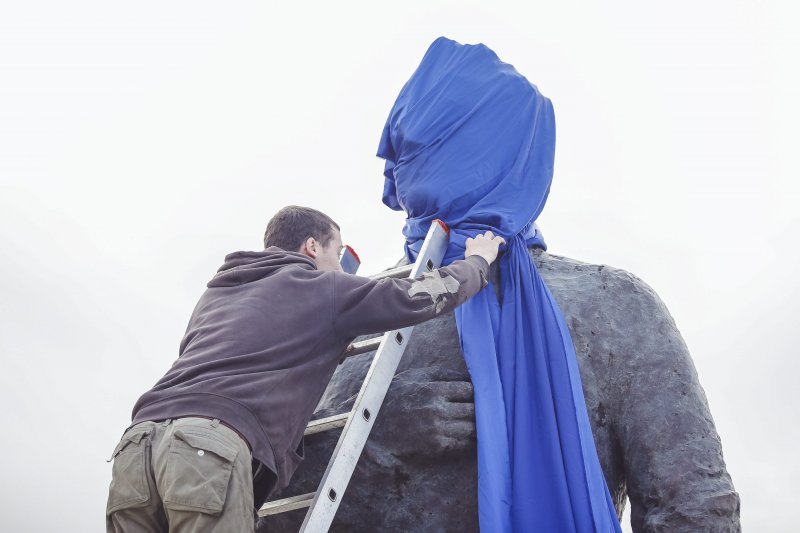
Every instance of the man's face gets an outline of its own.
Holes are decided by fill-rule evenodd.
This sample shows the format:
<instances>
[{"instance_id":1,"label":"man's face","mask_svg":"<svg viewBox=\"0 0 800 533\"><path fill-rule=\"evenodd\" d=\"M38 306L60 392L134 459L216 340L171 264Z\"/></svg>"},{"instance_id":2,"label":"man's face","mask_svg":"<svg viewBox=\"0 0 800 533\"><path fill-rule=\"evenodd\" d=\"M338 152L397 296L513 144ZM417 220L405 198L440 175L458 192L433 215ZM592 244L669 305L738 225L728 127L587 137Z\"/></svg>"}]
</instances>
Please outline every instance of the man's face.
<instances>
[{"instance_id":1,"label":"man's face","mask_svg":"<svg viewBox=\"0 0 800 533\"><path fill-rule=\"evenodd\" d=\"M321 246L319 242L314 239L307 239L300 251L313 259L317 266L317 269L321 271L341 271L340 260L341 254L344 248L341 237L340 232L331 226L334 235L326 247Z\"/></svg>"}]
</instances>

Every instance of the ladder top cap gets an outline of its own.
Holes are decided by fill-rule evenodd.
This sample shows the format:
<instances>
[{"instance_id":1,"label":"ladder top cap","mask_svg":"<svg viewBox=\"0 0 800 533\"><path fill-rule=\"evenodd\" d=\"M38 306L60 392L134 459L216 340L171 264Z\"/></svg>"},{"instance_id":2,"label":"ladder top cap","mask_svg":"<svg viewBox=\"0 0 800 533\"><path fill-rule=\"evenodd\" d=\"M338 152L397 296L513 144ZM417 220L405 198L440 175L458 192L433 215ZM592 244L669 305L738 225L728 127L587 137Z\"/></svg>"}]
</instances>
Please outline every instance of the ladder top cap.
<instances>
[{"instance_id":1,"label":"ladder top cap","mask_svg":"<svg viewBox=\"0 0 800 533\"><path fill-rule=\"evenodd\" d=\"M355 259L360 266L361 263L360 259L353 248L349 245L345 245L345 248L348 249Z\"/></svg>"},{"instance_id":2,"label":"ladder top cap","mask_svg":"<svg viewBox=\"0 0 800 533\"><path fill-rule=\"evenodd\" d=\"M448 227L443 221L439 219L436 219L432 222L435 222L439 224L444 230L449 236L450 231Z\"/></svg>"}]
</instances>

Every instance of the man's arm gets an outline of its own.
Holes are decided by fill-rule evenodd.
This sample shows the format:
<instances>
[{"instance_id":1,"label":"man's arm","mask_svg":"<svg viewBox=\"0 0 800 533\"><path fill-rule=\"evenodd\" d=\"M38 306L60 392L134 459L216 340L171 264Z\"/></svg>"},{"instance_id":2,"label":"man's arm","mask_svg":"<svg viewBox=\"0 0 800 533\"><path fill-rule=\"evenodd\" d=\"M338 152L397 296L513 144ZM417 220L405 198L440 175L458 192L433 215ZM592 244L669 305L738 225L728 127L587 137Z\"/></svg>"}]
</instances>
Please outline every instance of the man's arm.
<instances>
[{"instance_id":1,"label":"man's arm","mask_svg":"<svg viewBox=\"0 0 800 533\"><path fill-rule=\"evenodd\" d=\"M416 278L384 278L377 280L339 272L333 272L333 303L334 329L339 336L345 339L355 338L360 335L382 332L418 324L441 314L449 312L488 285L489 263L484 257L476 254L423 274Z\"/></svg>"}]
</instances>

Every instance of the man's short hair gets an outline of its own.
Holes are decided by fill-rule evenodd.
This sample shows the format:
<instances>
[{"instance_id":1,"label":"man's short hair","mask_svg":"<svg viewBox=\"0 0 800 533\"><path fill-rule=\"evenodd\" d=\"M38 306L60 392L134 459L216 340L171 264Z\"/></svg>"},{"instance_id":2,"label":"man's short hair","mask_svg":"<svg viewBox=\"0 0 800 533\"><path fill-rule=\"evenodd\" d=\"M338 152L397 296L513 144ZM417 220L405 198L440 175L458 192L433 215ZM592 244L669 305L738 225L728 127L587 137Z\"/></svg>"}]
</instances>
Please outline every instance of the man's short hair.
<instances>
[{"instance_id":1,"label":"man's short hair","mask_svg":"<svg viewBox=\"0 0 800 533\"><path fill-rule=\"evenodd\" d=\"M339 232L340 228L330 217L319 211L311 208L293 205L289 205L277 212L268 223L264 237L264 245L265 249L272 246L276 246L287 251L298 252L308 237L313 237L325 248L333 238L334 234L332 227Z\"/></svg>"}]
</instances>

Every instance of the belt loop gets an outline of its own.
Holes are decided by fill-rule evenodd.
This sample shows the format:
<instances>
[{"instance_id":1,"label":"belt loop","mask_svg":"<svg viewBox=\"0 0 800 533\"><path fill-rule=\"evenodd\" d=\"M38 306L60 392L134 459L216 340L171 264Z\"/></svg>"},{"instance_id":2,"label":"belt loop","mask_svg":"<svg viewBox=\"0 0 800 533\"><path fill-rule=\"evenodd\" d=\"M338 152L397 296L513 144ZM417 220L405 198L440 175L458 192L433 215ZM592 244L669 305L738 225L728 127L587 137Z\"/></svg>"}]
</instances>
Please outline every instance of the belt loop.
<instances>
[{"instance_id":1,"label":"belt loop","mask_svg":"<svg viewBox=\"0 0 800 533\"><path fill-rule=\"evenodd\" d=\"M170 417L163 422L163 426L165 427L169 425L171 423L172 419Z\"/></svg>"},{"instance_id":2,"label":"belt loop","mask_svg":"<svg viewBox=\"0 0 800 533\"><path fill-rule=\"evenodd\" d=\"M220 420L216 418L214 418L211 422L211 427L215 428L219 426Z\"/></svg>"}]
</instances>

